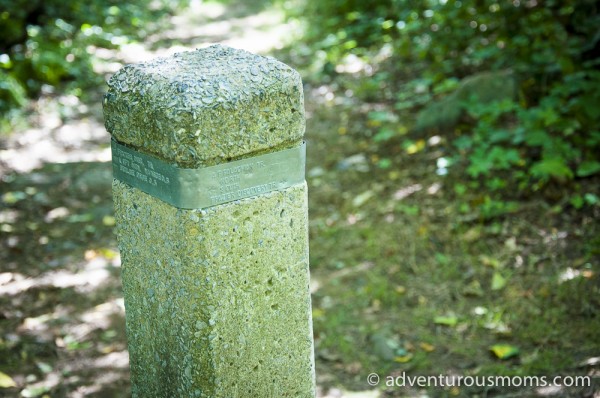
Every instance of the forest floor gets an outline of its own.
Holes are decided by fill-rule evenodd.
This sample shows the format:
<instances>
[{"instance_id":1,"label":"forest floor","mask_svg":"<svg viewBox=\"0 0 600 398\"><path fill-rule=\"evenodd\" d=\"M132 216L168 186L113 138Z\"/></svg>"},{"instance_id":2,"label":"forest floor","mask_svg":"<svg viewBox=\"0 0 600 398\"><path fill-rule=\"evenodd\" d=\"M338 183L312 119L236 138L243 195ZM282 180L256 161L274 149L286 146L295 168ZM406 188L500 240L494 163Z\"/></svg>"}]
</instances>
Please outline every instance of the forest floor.
<instances>
[{"instance_id":1,"label":"forest floor","mask_svg":"<svg viewBox=\"0 0 600 398\"><path fill-rule=\"evenodd\" d=\"M219 42L282 59L305 74L311 265L317 383L320 397L565 396L600 397L600 231L598 206L585 213L571 209L558 192L555 198L523 197L512 214L484 221L460 210L462 203L480 201L482 197L462 197L458 176L441 174L438 165L446 143L443 134L399 137L382 144L372 138L378 122L368 115L391 111L388 104L366 101L357 94L364 79L359 73L344 73L323 83L288 54L296 25L284 22L283 14L266 6L269 2L231 2L226 4L192 2L189 10L173 17L171 28L119 53L107 51L98 55L97 72L109 75L125 64ZM0 397L127 397L130 392L119 255L113 230L109 136L103 125L101 102L103 86L85 100L58 92L47 92L29 106L28 126L0 140ZM408 376L460 376L565 376L563 384L514 388L494 386L409 387ZM590 386L568 386L578 376L589 376ZM370 386L366 377L377 372L381 380L377 387ZM389 376L406 385L388 386ZM597 191L598 180L583 182Z\"/></svg>"}]
</instances>

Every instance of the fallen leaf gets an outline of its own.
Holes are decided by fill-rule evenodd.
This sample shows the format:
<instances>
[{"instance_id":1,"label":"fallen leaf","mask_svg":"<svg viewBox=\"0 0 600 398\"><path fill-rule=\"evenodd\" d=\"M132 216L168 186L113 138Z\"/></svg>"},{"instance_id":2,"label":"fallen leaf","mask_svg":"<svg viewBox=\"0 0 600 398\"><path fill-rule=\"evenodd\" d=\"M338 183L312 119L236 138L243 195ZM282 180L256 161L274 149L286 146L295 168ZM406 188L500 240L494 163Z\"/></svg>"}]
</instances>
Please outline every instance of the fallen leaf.
<instances>
[{"instance_id":1,"label":"fallen leaf","mask_svg":"<svg viewBox=\"0 0 600 398\"><path fill-rule=\"evenodd\" d=\"M493 290L499 290L503 288L506 285L507 281L499 272L495 272L493 275L492 279L491 288Z\"/></svg>"},{"instance_id":2,"label":"fallen leaf","mask_svg":"<svg viewBox=\"0 0 600 398\"><path fill-rule=\"evenodd\" d=\"M479 281L477 280L473 280L472 282L467 285L463 288L463 295L468 296L482 297L484 294L484 292Z\"/></svg>"},{"instance_id":3,"label":"fallen leaf","mask_svg":"<svg viewBox=\"0 0 600 398\"><path fill-rule=\"evenodd\" d=\"M358 195L353 199L352 203L354 207L359 207L361 206L374 196L374 192L370 190L368 190Z\"/></svg>"},{"instance_id":4,"label":"fallen leaf","mask_svg":"<svg viewBox=\"0 0 600 398\"><path fill-rule=\"evenodd\" d=\"M108 354L113 352L116 351L117 347L117 346L112 344L110 345L105 346L100 349L100 352L104 354Z\"/></svg>"},{"instance_id":5,"label":"fallen leaf","mask_svg":"<svg viewBox=\"0 0 600 398\"><path fill-rule=\"evenodd\" d=\"M468 242L473 242L479 239L481 235L481 231L479 227L475 227L468 230L468 231L463 234L463 239Z\"/></svg>"},{"instance_id":6,"label":"fallen leaf","mask_svg":"<svg viewBox=\"0 0 600 398\"><path fill-rule=\"evenodd\" d=\"M21 391L21 396L25 398L31 398L38 397L45 393L49 391L51 389L47 386L30 386Z\"/></svg>"},{"instance_id":7,"label":"fallen leaf","mask_svg":"<svg viewBox=\"0 0 600 398\"><path fill-rule=\"evenodd\" d=\"M104 216L102 220L103 225L110 227L115 226L116 222L114 217L112 216L107 216Z\"/></svg>"},{"instance_id":8,"label":"fallen leaf","mask_svg":"<svg viewBox=\"0 0 600 398\"><path fill-rule=\"evenodd\" d=\"M43 373L47 374L51 372L52 372L53 369L51 365L47 363L43 362L38 362L36 364L39 370Z\"/></svg>"},{"instance_id":9,"label":"fallen leaf","mask_svg":"<svg viewBox=\"0 0 600 398\"><path fill-rule=\"evenodd\" d=\"M325 316L325 312L323 309L317 308L313 308L312 311L312 317L313 319L317 319L321 318Z\"/></svg>"},{"instance_id":10,"label":"fallen leaf","mask_svg":"<svg viewBox=\"0 0 600 398\"><path fill-rule=\"evenodd\" d=\"M12 378L6 374L2 372L0 372L0 388L9 388L16 387L16 384Z\"/></svg>"},{"instance_id":11,"label":"fallen leaf","mask_svg":"<svg viewBox=\"0 0 600 398\"><path fill-rule=\"evenodd\" d=\"M499 268L500 266L500 261L497 259L486 255L482 255L478 257L480 258L479 259L484 265L489 266L493 268Z\"/></svg>"},{"instance_id":12,"label":"fallen leaf","mask_svg":"<svg viewBox=\"0 0 600 398\"><path fill-rule=\"evenodd\" d=\"M108 248L100 248L99 250L98 248L98 253L108 260L112 260L118 257L119 255L120 254L116 251L112 249Z\"/></svg>"},{"instance_id":13,"label":"fallen leaf","mask_svg":"<svg viewBox=\"0 0 600 398\"><path fill-rule=\"evenodd\" d=\"M422 349L427 352L431 352L435 350L435 346L434 346L431 344L425 342L421 342L419 345L421 349Z\"/></svg>"},{"instance_id":14,"label":"fallen leaf","mask_svg":"<svg viewBox=\"0 0 600 398\"><path fill-rule=\"evenodd\" d=\"M406 142L405 149L406 153L411 155L421 151L425 148L426 144L424 140L420 139L415 142Z\"/></svg>"},{"instance_id":15,"label":"fallen leaf","mask_svg":"<svg viewBox=\"0 0 600 398\"><path fill-rule=\"evenodd\" d=\"M409 354L402 356L397 356L393 358L394 362L402 363L406 363L410 361L413 357L413 355L409 353Z\"/></svg>"},{"instance_id":16,"label":"fallen leaf","mask_svg":"<svg viewBox=\"0 0 600 398\"><path fill-rule=\"evenodd\" d=\"M434 319L434 323L447 326L454 327L458 322L458 318L455 316L450 315L452 316L436 316Z\"/></svg>"},{"instance_id":17,"label":"fallen leaf","mask_svg":"<svg viewBox=\"0 0 600 398\"><path fill-rule=\"evenodd\" d=\"M395 288L396 293L400 294L401 295L406 293L406 287L401 285Z\"/></svg>"},{"instance_id":18,"label":"fallen leaf","mask_svg":"<svg viewBox=\"0 0 600 398\"><path fill-rule=\"evenodd\" d=\"M514 346L506 344L497 344L490 347L490 350L495 354L497 358L502 359L507 359L519 355L520 352L518 348Z\"/></svg>"}]
</instances>

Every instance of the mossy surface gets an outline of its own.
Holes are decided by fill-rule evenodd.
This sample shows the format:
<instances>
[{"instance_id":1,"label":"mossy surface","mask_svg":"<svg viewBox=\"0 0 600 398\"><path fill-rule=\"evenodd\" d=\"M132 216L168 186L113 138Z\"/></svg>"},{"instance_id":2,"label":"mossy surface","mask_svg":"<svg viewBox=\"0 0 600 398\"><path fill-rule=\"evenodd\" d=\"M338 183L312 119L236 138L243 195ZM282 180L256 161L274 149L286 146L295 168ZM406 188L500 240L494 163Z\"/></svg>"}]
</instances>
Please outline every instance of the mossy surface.
<instances>
[{"instance_id":1,"label":"mossy surface","mask_svg":"<svg viewBox=\"0 0 600 398\"><path fill-rule=\"evenodd\" d=\"M308 260L307 188L306 183L205 209L179 209L115 179L113 186L118 241L121 255L133 397L315 397L314 365ZM220 46L212 47L124 68L112 77L104 103L106 128L118 141L180 167L196 168L261 154L299 145L304 133L303 93L300 78L294 70L275 60Z\"/></svg>"},{"instance_id":2,"label":"mossy surface","mask_svg":"<svg viewBox=\"0 0 600 398\"><path fill-rule=\"evenodd\" d=\"M220 163L258 153L297 146L302 140L305 126L302 83L299 74L292 68L272 58L260 56L241 50L217 45L204 49L176 54L169 58L161 58L143 63L128 65L115 74L108 82L109 89L103 100L105 126L114 138L138 150L186 168L193 168Z\"/></svg>"},{"instance_id":3,"label":"mossy surface","mask_svg":"<svg viewBox=\"0 0 600 398\"><path fill-rule=\"evenodd\" d=\"M183 396L202 397L314 397L314 374L308 264L306 194L305 184L203 210L185 210L177 209L137 189L115 180L113 185L119 245L123 262L123 277L128 338L134 396L145 397Z\"/></svg>"}]
</instances>

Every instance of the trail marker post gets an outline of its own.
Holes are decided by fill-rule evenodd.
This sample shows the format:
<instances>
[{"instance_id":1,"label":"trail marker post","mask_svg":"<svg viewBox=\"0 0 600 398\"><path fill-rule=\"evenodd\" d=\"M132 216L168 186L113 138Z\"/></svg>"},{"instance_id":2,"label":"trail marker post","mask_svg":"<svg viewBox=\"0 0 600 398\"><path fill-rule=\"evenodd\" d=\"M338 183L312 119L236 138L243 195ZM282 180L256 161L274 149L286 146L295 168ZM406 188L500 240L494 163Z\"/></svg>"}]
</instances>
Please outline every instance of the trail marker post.
<instances>
[{"instance_id":1,"label":"trail marker post","mask_svg":"<svg viewBox=\"0 0 600 398\"><path fill-rule=\"evenodd\" d=\"M304 178L305 150L303 140L305 126L302 84L297 71L273 59L219 45L124 67L112 77L103 102L106 128L112 135L113 167L113 193L122 270L133 397L262 397L315 397L315 385L308 260L307 188Z\"/></svg>"}]
</instances>

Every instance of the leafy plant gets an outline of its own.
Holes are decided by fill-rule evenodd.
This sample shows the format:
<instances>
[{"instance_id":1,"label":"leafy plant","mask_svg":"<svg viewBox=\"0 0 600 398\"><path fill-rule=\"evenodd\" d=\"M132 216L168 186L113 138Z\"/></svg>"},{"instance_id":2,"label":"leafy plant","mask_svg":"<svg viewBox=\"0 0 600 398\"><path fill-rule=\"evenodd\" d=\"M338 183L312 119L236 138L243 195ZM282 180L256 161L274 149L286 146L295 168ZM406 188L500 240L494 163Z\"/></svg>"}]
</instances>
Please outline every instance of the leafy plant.
<instances>
[{"instance_id":1,"label":"leafy plant","mask_svg":"<svg viewBox=\"0 0 600 398\"><path fill-rule=\"evenodd\" d=\"M49 0L0 0L0 104L0 119L7 117L10 111L23 106L27 97L35 97L43 85L56 86L66 81L71 81L76 94L81 95L88 88L98 84L103 80L92 70L93 47L115 48L126 42L142 38L156 25L154 21L171 11L179 0L161 0L157 2L146 0L125 3L114 0L69 1Z\"/></svg>"},{"instance_id":2,"label":"leafy plant","mask_svg":"<svg viewBox=\"0 0 600 398\"><path fill-rule=\"evenodd\" d=\"M559 184L568 189L579 189L570 181L600 175L600 99L599 44L600 6L592 0L550 0L545 2L484 0L479 2L441 1L377 0L373 2L334 0L326 2L303 2L299 8L306 23L306 39L314 49L325 55L323 74L334 74L337 66L350 56L372 65L373 76L364 72L369 81L374 81L381 72L390 77L388 85L395 87L396 93L388 98L382 90L379 99L393 100L403 122L413 113L414 135L430 130L446 135L452 146L449 152L454 154L452 172L466 171L468 177L495 194L493 199L481 201L478 209L490 216L512 211L513 204L504 201L518 193L539 192L548 186ZM392 121L385 120L372 136L373 142L380 145L400 136ZM581 207L592 202L574 199L574 207Z\"/></svg>"}]
</instances>

